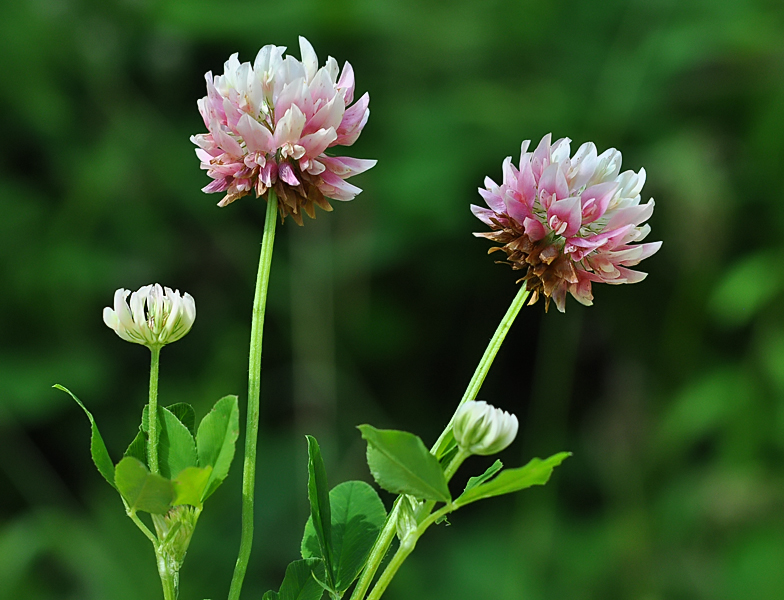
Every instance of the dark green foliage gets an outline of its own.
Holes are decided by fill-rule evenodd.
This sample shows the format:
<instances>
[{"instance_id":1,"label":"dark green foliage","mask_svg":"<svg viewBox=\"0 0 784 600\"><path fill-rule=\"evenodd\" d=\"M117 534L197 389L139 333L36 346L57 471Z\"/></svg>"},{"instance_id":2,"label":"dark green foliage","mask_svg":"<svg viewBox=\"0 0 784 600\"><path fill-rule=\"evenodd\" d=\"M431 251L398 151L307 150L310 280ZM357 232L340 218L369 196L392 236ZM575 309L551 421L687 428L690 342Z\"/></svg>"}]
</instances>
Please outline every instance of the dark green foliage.
<instances>
[{"instance_id":1,"label":"dark green foliage","mask_svg":"<svg viewBox=\"0 0 784 600\"><path fill-rule=\"evenodd\" d=\"M358 576L379 533L386 519L386 511L377 493L367 483L360 481L348 481L340 484L331 490L329 496L331 519L331 538L333 578L336 589L342 593L351 585ZM307 522L301 546L302 558L323 558L318 536L311 517Z\"/></svg>"},{"instance_id":2,"label":"dark green foliage","mask_svg":"<svg viewBox=\"0 0 784 600\"><path fill-rule=\"evenodd\" d=\"M306 559L291 562L286 569L285 577L278 592L268 591L262 596L262 600L318 600L324 595L324 589L318 582L323 580L325 574L324 567L324 561L320 559Z\"/></svg>"},{"instance_id":3,"label":"dark green foliage","mask_svg":"<svg viewBox=\"0 0 784 600\"><path fill-rule=\"evenodd\" d=\"M420 438L408 432L392 430L378 430L369 425L360 425L359 428L368 445L367 450L368 465L375 480L384 489L395 494L408 494L420 499L434 500L447 503L451 498L444 474L436 458L429 452Z\"/></svg>"},{"instance_id":4,"label":"dark green foliage","mask_svg":"<svg viewBox=\"0 0 784 600\"><path fill-rule=\"evenodd\" d=\"M0 600L133 600L160 597L160 583L149 561L149 543L126 518L87 455L87 421L76 404L47 386L61 381L85 400L116 463L133 437L147 393L147 349L123 342L100 321L115 289L159 282L193 294L199 314L190 334L161 352L161 403L191 402L201 416L225 393L238 393L244 421L249 320L264 204L250 196L219 210L187 137L205 130L194 101L205 94L203 72L220 73L231 52L251 62L261 45L275 42L298 56L297 34L309 37L322 62L328 54L355 67L357 94L370 91L371 118L358 142L338 154L379 159L378 166L352 180L365 192L301 227L280 227L265 337L258 487L277 494L257 504L256 541L243 597L256 598L278 585L299 544L309 509L303 495L303 432L321 440L332 483L367 476L355 423L415 431L430 444L451 416L490 335L514 294L516 274L484 254L491 244L470 235L484 227L467 211L486 175L499 182L503 157L517 158L520 141L548 133L622 150L625 168L648 170L643 196L657 201L650 240L664 240L662 250L640 266L650 277L635 286L596 286L593 308L567 301L567 314L543 314L541 304L523 309L479 395L521 417L520 439L500 457L509 466L568 448L574 452L544 487L471 505L452 516L453 527L427 536L383 598L413 600L426 588L428 600L486 597L490 578L494 600L604 599L777 600L784 596L781 500L784 488L784 316L780 275L784 257L784 205L779 188L784 141L784 19L780 0L678 2L475 0L399 2L365 1L250 3L187 0L152 2L9 1L0 2L0 116L4 138L0 167L2 309L0 313L0 490ZM180 598L223 598L238 546L239 456L232 475L209 501L189 551ZM454 494L491 462L473 456L454 479Z\"/></svg>"}]
</instances>

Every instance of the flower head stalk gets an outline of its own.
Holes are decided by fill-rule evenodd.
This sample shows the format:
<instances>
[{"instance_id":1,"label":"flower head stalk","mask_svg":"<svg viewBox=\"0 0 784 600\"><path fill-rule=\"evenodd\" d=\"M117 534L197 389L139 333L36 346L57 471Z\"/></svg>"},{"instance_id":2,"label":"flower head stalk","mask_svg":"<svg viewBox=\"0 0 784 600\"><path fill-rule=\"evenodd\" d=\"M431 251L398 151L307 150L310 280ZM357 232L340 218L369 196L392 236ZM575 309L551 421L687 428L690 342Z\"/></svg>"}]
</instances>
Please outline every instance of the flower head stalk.
<instances>
[{"instance_id":1,"label":"flower head stalk","mask_svg":"<svg viewBox=\"0 0 784 600\"><path fill-rule=\"evenodd\" d=\"M174 291L167 287L162 288L158 283L141 287L137 292L119 288L114 294L114 308L104 307L103 316L104 323L116 332L118 336L127 341L147 346L151 348L158 348L178 340L189 332L195 320L196 312L194 299L187 293L180 295L179 291ZM127 302L130 294L130 303Z\"/></svg>"},{"instance_id":2,"label":"flower head stalk","mask_svg":"<svg viewBox=\"0 0 784 600\"><path fill-rule=\"evenodd\" d=\"M525 272L521 280L532 293L530 305L544 295L546 309L553 300L559 311L564 312L567 292L583 305L593 304L592 281L616 284L635 283L644 279L646 274L629 268L658 251L662 242L640 243L650 232L650 225L644 224L654 212L653 199L642 205L640 193L646 178L645 170L621 172L621 153L612 148L599 155L593 142L584 143L572 157L568 137L552 142L548 133L533 152L528 152L529 140L523 141L519 165L515 166L509 156L503 163L503 180L500 186L488 177L479 192L489 208L472 206L472 212L494 231L474 234L502 244L488 252L503 251L511 268Z\"/></svg>"},{"instance_id":3,"label":"flower head stalk","mask_svg":"<svg viewBox=\"0 0 784 600\"><path fill-rule=\"evenodd\" d=\"M511 444L518 432L518 422L517 417L491 405L483 401L469 401L462 405L458 410L455 416L453 433L460 449L473 455L491 455L499 452Z\"/></svg>"},{"instance_id":4,"label":"flower head stalk","mask_svg":"<svg viewBox=\"0 0 784 600\"><path fill-rule=\"evenodd\" d=\"M341 74L336 60L330 56L323 67L319 68L317 56L311 44L300 36L301 61L284 54L285 47L270 45L261 48L253 64L240 62L236 53L224 64L224 75L214 77L210 71L206 74L207 96L197 102L208 133L191 137L202 166L213 181L202 190L208 193L226 192L218 206L225 206L253 191L257 197L266 197L268 189L276 190L281 218L290 215L301 226L303 212L315 218L314 205L328 211L333 210L327 199L344 201L353 199L362 190L345 180L374 166L376 161L326 155L326 151L336 146L350 146L357 140L369 117L369 94L365 94L354 103L354 73L350 63L345 63Z\"/></svg>"}]
</instances>

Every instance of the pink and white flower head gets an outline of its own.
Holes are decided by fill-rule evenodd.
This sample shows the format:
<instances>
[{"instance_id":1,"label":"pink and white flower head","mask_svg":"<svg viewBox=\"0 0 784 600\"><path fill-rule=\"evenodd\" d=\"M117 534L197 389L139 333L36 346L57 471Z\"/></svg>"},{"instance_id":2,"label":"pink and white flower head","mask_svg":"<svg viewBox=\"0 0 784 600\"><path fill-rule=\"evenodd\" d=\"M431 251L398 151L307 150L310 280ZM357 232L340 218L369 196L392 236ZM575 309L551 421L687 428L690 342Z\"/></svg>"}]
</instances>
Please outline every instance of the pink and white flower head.
<instances>
[{"instance_id":1,"label":"pink and white flower head","mask_svg":"<svg viewBox=\"0 0 784 600\"><path fill-rule=\"evenodd\" d=\"M592 305L591 282L603 282L612 284L635 283L643 280L647 274L629 268L658 251L662 242L638 244L650 233L650 226L644 223L653 214L654 200L642 205L640 193L646 178L645 170L621 172L621 153L612 148L599 155L593 142L584 143L572 157L569 138L562 138L551 144L551 135L547 134L533 152L528 152L529 140L523 141L519 167L512 164L511 156L503 162L503 182L500 186L487 177L479 192L490 209L471 205L473 214L494 230L473 234L503 244L488 251L502 250L513 269L526 271L521 280L532 293L530 305L544 295L546 310L552 298L560 312L564 312L567 292L584 305Z\"/></svg>"},{"instance_id":2,"label":"pink and white flower head","mask_svg":"<svg viewBox=\"0 0 784 600\"><path fill-rule=\"evenodd\" d=\"M226 192L218 206L224 206L251 192L262 198L273 188L278 195L281 218L291 215L297 223L302 224L302 211L315 218L314 204L328 211L333 210L326 198L343 201L351 200L362 190L345 180L374 166L376 161L326 155L325 151L335 146L350 146L357 140L369 117L369 94L365 94L352 105L355 84L352 66L346 61L340 76L337 62L331 56L320 69L315 51L305 38L299 37L302 61L283 55L285 47L270 45L261 48L254 63L240 63L236 53L224 64L224 74L213 78L211 71L206 74L207 96L198 101L198 107L209 133L192 136L202 168L214 180L202 190L208 193Z\"/></svg>"},{"instance_id":3,"label":"pink and white flower head","mask_svg":"<svg viewBox=\"0 0 784 600\"><path fill-rule=\"evenodd\" d=\"M106 325L112 329L124 340L154 348L158 348L178 340L188 333L193 325L196 315L195 301L190 294L185 293L181 296L179 291L151 283L134 292L122 288L115 291L113 308L105 307L103 313L103 319Z\"/></svg>"}]
</instances>

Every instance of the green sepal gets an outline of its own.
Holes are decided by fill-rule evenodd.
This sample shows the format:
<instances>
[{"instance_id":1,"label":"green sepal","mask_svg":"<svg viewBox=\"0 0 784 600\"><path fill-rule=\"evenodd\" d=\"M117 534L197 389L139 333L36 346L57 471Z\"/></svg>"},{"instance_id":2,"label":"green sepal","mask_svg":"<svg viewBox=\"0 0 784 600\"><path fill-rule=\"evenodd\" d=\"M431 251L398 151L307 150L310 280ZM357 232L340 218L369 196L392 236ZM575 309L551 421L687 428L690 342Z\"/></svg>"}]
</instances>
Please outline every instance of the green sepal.
<instances>
[{"instance_id":1,"label":"green sepal","mask_svg":"<svg viewBox=\"0 0 784 600\"><path fill-rule=\"evenodd\" d=\"M446 435L439 444L434 453L441 463L447 462L445 459L454 451L456 454L457 448L457 443L454 436L451 426Z\"/></svg>"},{"instance_id":2,"label":"green sepal","mask_svg":"<svg viewBox=\"0 0 784 600\"><path fill-rule=\"evenodd\" d=\"M262 596L262 600L320 600L325 592L321 581L324 577L325 569L323 559L305 559L291 562L287 567L283 581L278 592L268 591Z\"/></svg>"},{"instance_id":3,"label":"green sepal","mask_svg":"<svg viewBox=\"0 0 784 600\"><path fill-rule=\"evenodd\" d=\"M534 485L544 485L549 479L555 467L561 464L572 453L562 452L543 460L536 457L523 467L502 471L494 478L469 488L454 501L454 507L458 508L479 500L523 490Z\"/></svg>"},{"instance_id":4,"label":"green sepal","mask_svg":"<svg viewBox=\"0 0 784 600\"><path fill-rule=\"evenodd\" d=\"M376 491L367 483L360 481L348 481L338 485L329 492L329 499L331 515L332 557L333 579L336 590L341 594L349 588L364 567L368 556L386 520L386 510ZM311 516L306 523L301 548L303 558L323 558L317 534Z\"/></svg>"},{"instance_id":5,"label":"green sepal","mask_svg":"<svg viewBox=\"0 0 784 600\"><path fill-rule=\"evenodd\" d=\"M98 428L95 420L92 414L76 396L66 388L56 383L53 387L66 393L80 406L87 416L91 425L91 442L90 447L92 459L99 472L110 485L116 489L115 476L115 468Z\"/></svg>"},{"instance_id":6,"label":"green sepal","mask_svg":"<svg viewBox=\"0 0 784 600\"><path fill-rule=\"evenodd\" d=\"M379 430L369 425L359 425L362 436L367 442L367 461L373 477L382 488L392 493L413 495L415 498L447 502L451 501L451 497L444 473L436 457L429 452L420 438L412 433L394 430Z\"/></svg>"},{"instance_id":7,"label":"green sepal","mask_svg":"<svg viewBox=\"0 0 784 600\"><path fill-rule=\"evenodd\" d=\"M190 505L198 508L202 508L204 495L209 484L211 474L213 470L211 465L203 468L197 467L189 467L181 471L173 481L175 493L174 505Z\"/></svg>"},{"instance_id":8,"label":"green sepal","mask_svg":"<svg viewBox=\"0 0 784 600\"><path fill-rule=\"evenodd\" d=\"M166 514L171 507L175 496L175 490L172 482L158 475L150 473L145 465L134 457L124 457L115 468L115 479L116 487L124 499L130 512L144 511L153 514Z\"/></svg>"},{"instance_id":9,"label":"green sepal","mask_svg":"<svg viewBox=\"0 0 784 600\"><path fill-rule=\"evenodd\" d=\"M332 575L334 572L332 559L333 555L331 521L331 513L326 471L317 440L313 436L306 436L308 447L308 495L311 511L311 518L315 531L321 556L325 564L327 584L334 589L334 583Z\"/></svg>"},{"instance_id":10,"label":"green sepal","mask_svg":"<svg viewBox=\"0 0 784 600\"><path fill-rule=\"evenodd\" d=\"M198 463L201 468L212 467L211 473L208 484L203 493L202 502L216 490L227 476L235 453L236 441L239 435L239 412L237 396L226 396L216 402L212 410L204 417L199 425L196 437L196 443L198 451Z\"/></svg>"}]
</instances>

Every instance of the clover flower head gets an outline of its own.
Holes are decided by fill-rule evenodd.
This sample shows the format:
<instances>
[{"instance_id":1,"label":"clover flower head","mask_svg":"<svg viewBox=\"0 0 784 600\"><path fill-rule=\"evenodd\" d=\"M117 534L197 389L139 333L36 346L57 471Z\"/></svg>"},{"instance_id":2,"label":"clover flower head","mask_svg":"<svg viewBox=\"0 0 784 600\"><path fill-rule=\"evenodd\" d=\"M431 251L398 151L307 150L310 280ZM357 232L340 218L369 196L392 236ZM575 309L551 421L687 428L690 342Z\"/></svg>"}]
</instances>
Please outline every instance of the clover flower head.
<instances>
[{"instance_id":1,"label":"clover flower head","mask_svg":"<svg viewBox=\"0 0 784 600\"><path fill-rule=\"evenodd\" d=\"M544 296L546 310L552 298L560 312L564 312L567 292L584 305L592 305L592 281L612 284L635 283L643 280L647 274L629 268L658 251L662 242L638 244L650 233L650 226L644 223L653 214L654 200L641 204L641 190L646 178L645 170L621 172L621 153L612 147L600 155L591 141L581 145L572 157L570 150L570 138L562 138L551 144L551 135L547 134L533 152L528 152L529 140L523 141L519 166L515 166L510 156L502 163L503 180L500 186L488 177L479 192L489 208L471 205L472 212L494 231L473 234L502 244L488 252L502 250L513 269L525 271L521 280L532 293L529 305Z\"/></svg>"},{"instance_id":2,"label":"clover flower head","mask_svg":"<svg viewBox=\"0 0 784 600\"><path fill-rule=\"evenodd\" d=\"M317 56L311 44L300 36L301 61L284 54L285 48L268 44L260 50L253 64L249 62L240 63L236 53L224 64L224 75L213 77L211 72L206 73L207 96L198 101L198 107L209 133L191 136L202 167L213 180L203 191L226 193L218 205L224 206L252 192L258 197L266 197L268 190L274 189L280 201L281 219L290 214L298 224L302 225L302 211L315 218L314 204L328 211L333 210L327 199L350 201L362 190L346 181L350 176L363 172L375 165L377 161L327 155L327 149L337 146L350 146L357 140L369 117L369 96L367 92L353 104L355 83L352 66L346 61L341 74L335 58L329 57L323 67L319 68Z\"/></svg>"},{"instance_id":3,"label":"clover flower head","mask_svg":"<svg viewBox=\"0 0 784 600\"><path fill-rule=\"evenodd\" d=\"M471 454L482 455L489 455L496 454L510 445L517 435L518 427L517 417L491 405L483 401L469 401L462 405L455 414L453 429L454 436L460 448Z\"/></svg>"},{"instance_id":4,"label":"clover flower head","mask_svg":"<svg viewBox=\"0 0 784 600\"><path fill-rule=\"evenodd\" d=\"M194 299L186 292L181 297L179 291L173 291L167 287L163 288L158 284L142 286L137 292L119 288L114 294L114 308L106 307L103 312L104 323L116 332L118 336L127 341L147 346L151 348L158 348L178 340L189 332L195 320L196 312ZM126 301L130 294L130 304Z\"/></svg>"}]
</instances>

